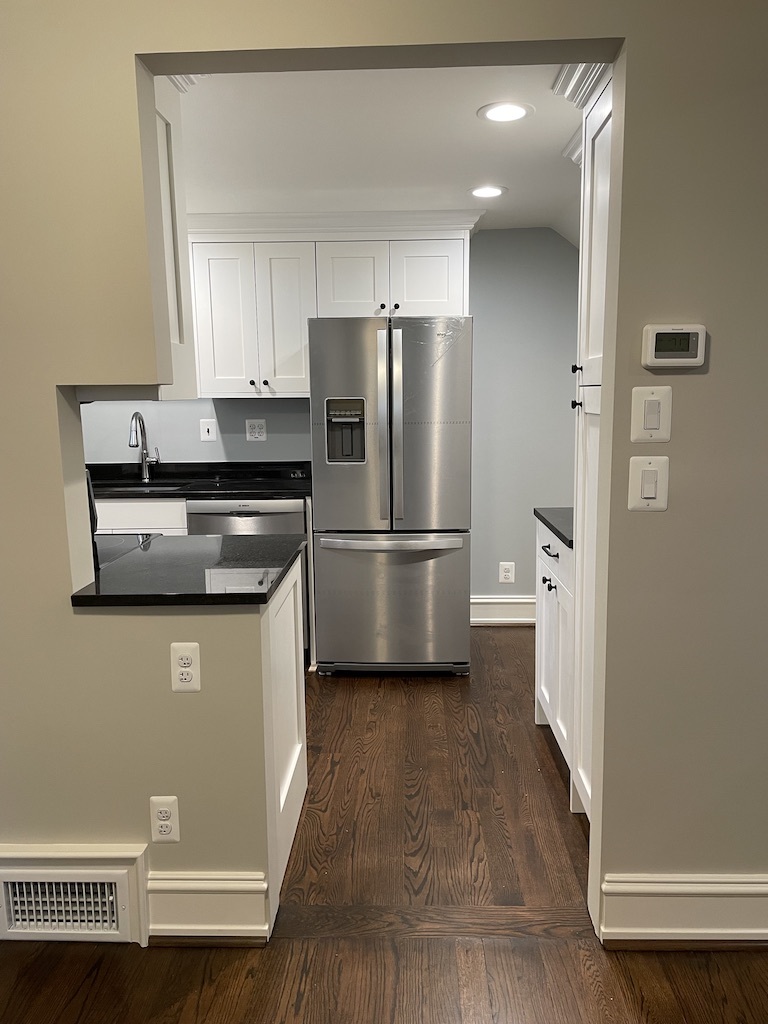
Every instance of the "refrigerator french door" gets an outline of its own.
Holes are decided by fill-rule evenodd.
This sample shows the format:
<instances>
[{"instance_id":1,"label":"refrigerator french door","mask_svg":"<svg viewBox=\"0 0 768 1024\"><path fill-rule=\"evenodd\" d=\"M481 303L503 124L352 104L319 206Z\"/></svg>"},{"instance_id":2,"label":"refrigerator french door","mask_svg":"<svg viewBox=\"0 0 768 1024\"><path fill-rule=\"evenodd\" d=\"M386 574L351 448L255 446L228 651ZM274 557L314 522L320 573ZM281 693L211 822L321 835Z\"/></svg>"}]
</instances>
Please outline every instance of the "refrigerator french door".
<instances>
[{"instance_id":1,"label":"refrigerator french door","mask_svg":"<svg viewBox=\"0 0 768 1024\"><path fill-rule=\"evenodd\" d=\"M471 400L471 317L331 319L309 320L312 440L316 630L318 670L467 671L469 664L469 595Z\"/></svg>"}]
</instances>

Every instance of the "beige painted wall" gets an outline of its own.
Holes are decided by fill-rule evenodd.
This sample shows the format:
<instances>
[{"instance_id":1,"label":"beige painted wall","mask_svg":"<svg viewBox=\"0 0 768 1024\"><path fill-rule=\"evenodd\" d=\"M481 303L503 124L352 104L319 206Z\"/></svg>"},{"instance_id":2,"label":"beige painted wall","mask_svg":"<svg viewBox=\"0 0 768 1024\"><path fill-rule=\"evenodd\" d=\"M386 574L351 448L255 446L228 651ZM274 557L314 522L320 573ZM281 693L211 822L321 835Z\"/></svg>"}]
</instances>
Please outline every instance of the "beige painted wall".
<instances>
[{"instance_id":1,"label":"beige painted wall","mask_svg":"<svg viewBox=\"0 0 768 1024\"><path fill-rule=\"evenodd\" d=\"M757 2L718 6L656 0L561 0L389 2L265 3L190 0L182 8L141 0L129 5L90 0L65 5L14 1L0 13L3 58L2 331L5 490L15 497L2 538L3 780L0 839L7 842L74 839L146 840L143 806L167 779L167 762L149 755L142 722L166 707L179 745L199 743L222 780L234 745L224 704L241 727L245 692L222 685L200 742L185 707L164 695L165 647L178 625L195 630L215 679L227 680L245 638L244 615L74 614L69 604L71 581L55 386L73 383L150 383L158 380L148 279L134 53L626 37L626 121L609 535L604 798L596 810L594 860L600 871L765 871L768 824L763 800L766 637L760 592L768 558L760 526L767 505L765 383L768 367L764 310L767 264L762 82L767 15ZM709 372L675 379L669 511L662 515L629 514L626 509L630 388L650 381L638 362L643 323L677 318L706 322L712 335ZM208 805L189 811L182 797L186 843L151 851L152 866L225 868L202 822ZM110 708L121 713L115 741L73 751L73 736L107 716ZM555 61L596 54L594 47L523 47L519 59ZM65 472L77 461L75 431L64 412ZM123 657L112 685L104 656L119 647ZM68 484L69 506L84 510L77 474ZM249 836L228 853L242 867ZM203 66L183 57L175 70L200 71ZM75 547L83 551L82 526L74 523ZM58 794L53 800L45 780L55 774ZM98 790L102 801L95 821L91 800Z\"/></svg>"}]
</instances>

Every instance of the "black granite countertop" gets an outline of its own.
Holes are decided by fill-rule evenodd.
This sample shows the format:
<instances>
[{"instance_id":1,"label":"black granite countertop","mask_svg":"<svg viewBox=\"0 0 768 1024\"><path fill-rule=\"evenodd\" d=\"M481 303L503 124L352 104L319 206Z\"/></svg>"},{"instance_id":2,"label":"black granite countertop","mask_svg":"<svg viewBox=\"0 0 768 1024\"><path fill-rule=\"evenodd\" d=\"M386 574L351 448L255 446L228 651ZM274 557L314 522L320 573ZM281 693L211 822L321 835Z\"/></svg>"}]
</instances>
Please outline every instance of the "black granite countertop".
<instances>
[{"instance_id":1,"label":"black granite countertop","mask_svg":"<svg viewBox=\"0 0 768 1024\"><path fill-rule=\"evenodd\" d=\"M249 498L285 498L310 496L311 488L311 465L308 461L262 463L159 463L150 467L150 483L141 483L139 463L101 464L88 464L94 495L98 499L116 499L177 497L214 498L238 497Z\"/></svg>"},{"instance_id":2,"label":"black granite countertop","mask_svg":"<svg viewBox=\"0 0 768 1024\"><path fill-rule=\"evenodd\" d=\"M96 541L101 566L93 582L72 595L71 602L74 607L266 604L283 578L306 544L303 535L280 535L267 536L192 536L132 535L124 541L125 553L115 554L117 537L97 536Z\"/></svg>"},{"instance_id":3,"label":"black granite countertop","mask_svg":"<svg viewBox=\"0 0 768 1024\"><path fill-rule=\"evenodd\" d=\"M574 547L573 532L573 507L554 507L544 508L538 507L533 510L534 516L546 526L562 541L570 548Z\"/></svg>"}]
</instances>

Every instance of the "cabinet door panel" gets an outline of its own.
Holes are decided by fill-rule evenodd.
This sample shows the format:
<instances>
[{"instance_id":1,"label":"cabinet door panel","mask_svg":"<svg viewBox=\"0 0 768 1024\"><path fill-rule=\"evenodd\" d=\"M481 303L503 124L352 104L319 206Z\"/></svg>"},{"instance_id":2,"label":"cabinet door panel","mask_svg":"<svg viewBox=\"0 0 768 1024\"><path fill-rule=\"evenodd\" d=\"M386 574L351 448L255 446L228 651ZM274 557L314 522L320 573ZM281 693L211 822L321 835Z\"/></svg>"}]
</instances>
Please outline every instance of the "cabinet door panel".
<instances>
[{"instance_id":1,"label":"cabinet door panel","mask_svg":"<svg viewBox=\"0 0 768 1024\"><path fill-rule=\"evenodd\" d=\"M400 303L396 315L421 316L460 315L464 313L464 244L462 239L438 239L434 240L396 241L390 242L390 269L391 303Z\"/></svg>"},{"instance_id":2,"label":"cabinet door panel","mask_svg":"<svg viewBox=\"0 0 768 1024\"><path fill-rule=\"evenodd\" d=\"M598 468L600 416L600 387L587 387L579 390L583 402L577 424L575 531L575 555L576 654L574 688L574 724L572 782L586 811L590 814L591 800L593 745L592 717L593 713L595 604L597 525Z\"/></svg>"},{"instance_id":3,"label":"cabinet door panel","mask_svg":"<svg viewBox=\"0 0 768 1024\"><path fill-rule=\"evenodd\" d=\"M358 316L369 317L389 314L389 243L385 241L344 241L340 242L318 242L316 248L318 317Z\"/></svg>"},{"instance_id":4,"label":"cabinet door panel","mask_svg":"<svg viewBox=\"0 0 768 1024\"><path fill-rule=\"evenodd\" d=\"M259 381L258 348L254 256L252 243L212 243L193 245L197 348L201 397L258 393L249 383L250 378Z\"/></svg>"},{"instance_id":5,"label":"cabinet door panel","mask_svg":"<svg viewBox=\"0 0 768 1024\"><path fill-rule=\"evenodd\" d=\"M609 201L611 142L611 87L610 82L591 110L587 113L584 124L585 134L583 176L581 260L579 354L578 363L583 367L581 382L586 385L601 384L604 337L606 326L606 279L608 268L609 234Z\"/></svg>"},{"instance_id":6,"label":"cabinet door panel","mask_svg":"<svg viewBox=\"0 0 768 1024\"><path fill-rule=\"evenodd\" d=\"M254 247L261 388L268 394L309 394L308 336L307 319L315 316L316 308L314 243L256 243Z\"/></svg>"}]
</instances>

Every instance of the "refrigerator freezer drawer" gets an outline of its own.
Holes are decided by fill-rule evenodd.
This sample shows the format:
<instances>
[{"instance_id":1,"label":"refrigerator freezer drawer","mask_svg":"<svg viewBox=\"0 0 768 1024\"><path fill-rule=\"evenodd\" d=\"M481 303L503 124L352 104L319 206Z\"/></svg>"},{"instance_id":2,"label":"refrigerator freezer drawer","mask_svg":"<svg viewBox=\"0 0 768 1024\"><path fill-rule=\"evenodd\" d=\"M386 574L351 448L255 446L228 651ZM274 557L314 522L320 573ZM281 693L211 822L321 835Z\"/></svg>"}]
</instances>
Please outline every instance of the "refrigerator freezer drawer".
<instances>
[{"instance_id":1,"label":"refrigerator freezer drawer","mask_svg":"<svg viewBox=\"0 0 768 1024\"><path fill-rule=\"evenodd\" d=\"M317 662L320 669L440 670L465 671L469 664L469 572L470 538L469 533L447 534L315 534L315 571Z\"/></svg>"}]
</instances>

